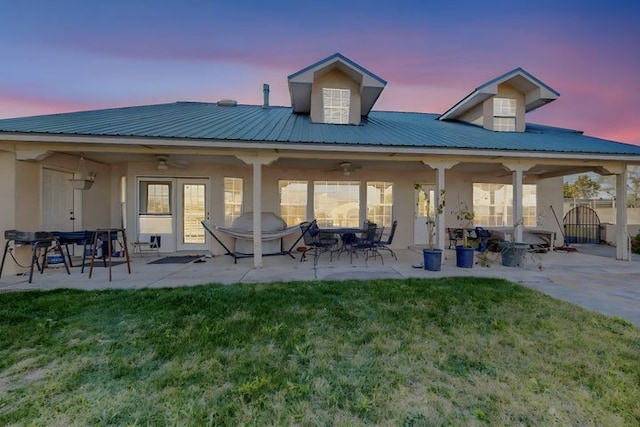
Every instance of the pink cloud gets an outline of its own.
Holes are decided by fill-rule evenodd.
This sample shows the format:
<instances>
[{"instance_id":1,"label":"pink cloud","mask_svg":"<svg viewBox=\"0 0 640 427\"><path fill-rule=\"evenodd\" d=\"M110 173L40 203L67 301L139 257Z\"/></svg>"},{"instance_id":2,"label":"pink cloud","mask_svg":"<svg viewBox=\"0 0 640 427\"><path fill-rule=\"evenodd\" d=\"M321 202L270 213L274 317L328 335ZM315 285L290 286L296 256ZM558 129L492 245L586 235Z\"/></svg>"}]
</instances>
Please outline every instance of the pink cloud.
<instances>
[{"instance_id":1,"label":"pink cloud","mask_svg":"<svg viewBox=\"0 0 640 427\"><path fill-rule=\"evenodd\" d=\"M67 100L57 100L42 98L30 97L14 94L15 95L2 94L0 97L0 117L5 118L59 113L75 111L91 108L86 103L74 103Z\"/></svg>"}]
</instances>

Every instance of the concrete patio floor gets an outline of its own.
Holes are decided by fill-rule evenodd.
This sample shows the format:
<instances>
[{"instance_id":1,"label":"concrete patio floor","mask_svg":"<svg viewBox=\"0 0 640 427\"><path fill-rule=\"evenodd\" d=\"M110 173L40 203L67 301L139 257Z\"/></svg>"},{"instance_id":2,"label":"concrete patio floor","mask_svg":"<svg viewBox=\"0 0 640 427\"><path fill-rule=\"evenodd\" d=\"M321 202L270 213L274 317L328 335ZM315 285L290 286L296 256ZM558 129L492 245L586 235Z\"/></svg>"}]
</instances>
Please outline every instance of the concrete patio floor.
<instances>
[{"instance_id":1,"label":"concrete patio floor","mask_svg":"<svg viewBox=\"0 0 640 427\"><path fill-rule=\"evenodd\" d=\"M131 274L127 273L126 263L112 266L112 282L108 270L98 262L90 279L86 267L83 275L78 267L72 268L70 276L60 267L47 268L43 274L34 273L33 282L28 284L28 275L3 275L0 279L0 292L24 290L48 290L66 288L87 290L159 288L205 284L266 283L276 281L295 281L391 278L431 278L461 276L493 277L506 279L609 316L616 316L627 320L640 327L640 258L635 254L630 262L614 260L615 248L586 245L575 245L577 252L554 252L537 254L522 267L504 267L498 259L487 268L477 264L471 269L455 267L455 250L445 250L441 272L433 272L413 267L422 264L422 252L416 249L396 250L397 262L384 252L384 264L372 257L366 266L363 259L355 259L351 265L346 255L330 262L328 254L323 254L315 270L312 261L301 262L288 256L275 256L263 257L263 268L253 268L253 258L239 259L236 265L230 256L215 256L211 258L202 258L205 262L181 264L149 264L149 262L165 256L136 256L131 259Z\"/></svg>"}]
</instances>

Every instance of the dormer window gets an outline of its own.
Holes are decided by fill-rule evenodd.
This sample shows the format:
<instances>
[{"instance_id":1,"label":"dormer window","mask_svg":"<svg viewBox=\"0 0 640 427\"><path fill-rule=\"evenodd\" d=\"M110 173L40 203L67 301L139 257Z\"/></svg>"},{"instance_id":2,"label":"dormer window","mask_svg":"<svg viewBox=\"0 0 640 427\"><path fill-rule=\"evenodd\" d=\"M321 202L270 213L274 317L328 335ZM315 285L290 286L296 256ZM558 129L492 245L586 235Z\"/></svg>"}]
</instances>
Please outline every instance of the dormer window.
<instances>
[{"instance_id":1,"label":"dormer window","mask_svg":"<svg viewBox=\"0 0 640 427\"><path fill-rule=\"evenodd\" d=\"M494 131L509 132L516 132L516 99L506 98L493 98L493 109L494 123L493 129Z\"/></svg>"},{"instance_id":2,"label":"dormer window","mask_svg":"<svg viewBox=\"0 0 640 427\"><path fill-rule=\"evenodd\" d=\"M349 116L351 91L348 89L323 88L323 101L324 123L331 124L349 124Z\"/></svg>"}]
</instances>

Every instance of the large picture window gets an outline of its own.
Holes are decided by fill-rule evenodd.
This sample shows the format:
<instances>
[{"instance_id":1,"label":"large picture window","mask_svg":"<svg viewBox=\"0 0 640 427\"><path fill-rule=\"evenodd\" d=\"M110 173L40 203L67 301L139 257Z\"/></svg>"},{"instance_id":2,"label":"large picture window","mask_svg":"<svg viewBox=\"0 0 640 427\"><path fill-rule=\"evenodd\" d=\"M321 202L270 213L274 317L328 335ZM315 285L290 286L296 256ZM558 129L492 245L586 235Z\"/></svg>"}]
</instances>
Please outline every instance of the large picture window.
<instances>
[{"instance_id":1,"label":"large picture window","mask_svg":"<svg viewBox=\"0 0 640 427\"><path fill-rule=\"evenodd\" d=\"M475 225L489 227L511 227L514 225L513 214L513 186L506 184L474 183L473 188L473 202L475 215L474 222ZM523 225L527 227L534 227L537 225L536 192L536 185L523 185Z\"/></svg>"},{"instance_id":2,"label":"large picture window","mask_svg":"<svg viewBox=\"0 0 640 427\"><path fill-rule=\"evenodd\" d=\"M283 180L278 181L280 204L280 215L285 221L288 226L293 226L307 220L307 209L308 187L307 181Z\"/></svg>"},{"instance_id":3,"label":"large picture window","mask_svg":"<svg viewBox=\"0 0 640 427\"><path fill-rule=\"evenodd\" d=\"M320 226L331 227L360 227L360 222L359 214L360 208L360 183L356 181L316 181L314 184L314 216L317 220Z\"/></svg>"},{"instance_id":4,"label":"large picture window","mask_svg":"<svg viewBox=\"0 0 640 427\"><path fill-rule=\"evenodd\" d=\"M391 227L392 223L393 191L393 184L389 182L367 182L367 219L377 224L378 226Z\"/></svg>"},{"instance_id":5,"label":"large picture window","mask_svg":"<svg viewBox=\"0 0 640 427\"><path fill-rule=\"evenodd\" d=\"M224 222L226 227L231 227L234 220L243 214L243 180L239 178L224 177L225 201L225 218Z\"/></svg>"},{"instance_id":6,"label":"large picture window","mask_svg":"<svg viewBox=\"0 0 640 427\"><path fill-rule=\"evenodd\" d=\"M323 88L323 100L324 122L331 124L349 124L350 95L350 90L346 89Z\"/></svg>"}]
</instances>

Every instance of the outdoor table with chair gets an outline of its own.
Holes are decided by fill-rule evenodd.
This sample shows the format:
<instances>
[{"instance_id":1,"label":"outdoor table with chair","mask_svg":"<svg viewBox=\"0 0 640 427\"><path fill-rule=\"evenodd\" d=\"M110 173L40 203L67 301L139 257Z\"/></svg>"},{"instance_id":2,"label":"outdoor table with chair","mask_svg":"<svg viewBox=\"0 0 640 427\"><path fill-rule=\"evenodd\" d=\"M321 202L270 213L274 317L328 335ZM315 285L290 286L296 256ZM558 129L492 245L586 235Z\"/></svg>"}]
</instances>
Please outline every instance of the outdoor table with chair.
<instances>
[{"instance_id":1,"label":"outdoor table with chair","mask_svg":"<svg viewBox=\"0 0 640 427\"><path fill-rule=\"evenodd\" d=\"M309 222L304 222L300 224L305 245L301 250L302 254L300 261L306 261L308 253L314 255L314 266L318 264L319 257L324 253L329 253L330 261L332 261L334 255L338 258L345 252L349 254L350 262L353 262L353 256L362 256L366 263L371 255L379 256L382 263L385 263L378 249L389 250L395 258L395 255L386 244L393 238L392 234L383 244L382 239L384 227L379 227L374 223L366 221L363 227L319 227L316 220Z\"/></svg>"}]
</instances>

